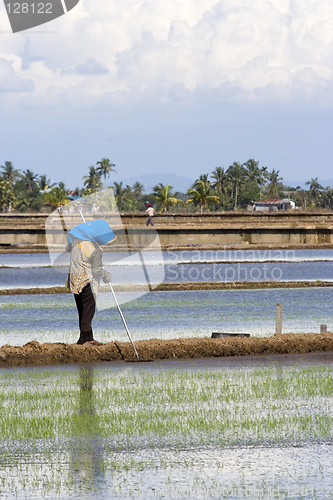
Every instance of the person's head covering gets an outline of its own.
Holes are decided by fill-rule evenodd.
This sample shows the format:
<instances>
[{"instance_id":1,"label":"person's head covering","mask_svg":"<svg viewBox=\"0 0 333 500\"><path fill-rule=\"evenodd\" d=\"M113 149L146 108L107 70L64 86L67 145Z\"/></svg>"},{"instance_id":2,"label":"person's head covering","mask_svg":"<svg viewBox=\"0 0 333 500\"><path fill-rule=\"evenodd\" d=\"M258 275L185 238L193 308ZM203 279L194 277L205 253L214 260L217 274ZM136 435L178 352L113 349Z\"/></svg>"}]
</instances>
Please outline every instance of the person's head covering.
<instances>
[{"instance_id":1,"label":"person's head covering","mask_svg":"<svg viewBox=\"0 0 333 500\"><path fill-rule=\"evenodd\" d=\"M146 202L146 205L148 208L152 206L151 205L149 202Z\"/></svg>"},{"instance_id":2,"label":"person's head covering","mask_svg":"<svg viewBox=\"0 0 333 500\"><path fill-rule=\"evenodd\" d=\"M72 243L78 240L92 241L101 245L105 244L116 239L117 237L114 233L109 225L106 221L102 220L95 220L93 221L86 222L72 228L69 232L68 237L68 243Z\"/></svg>"}]
</instances>

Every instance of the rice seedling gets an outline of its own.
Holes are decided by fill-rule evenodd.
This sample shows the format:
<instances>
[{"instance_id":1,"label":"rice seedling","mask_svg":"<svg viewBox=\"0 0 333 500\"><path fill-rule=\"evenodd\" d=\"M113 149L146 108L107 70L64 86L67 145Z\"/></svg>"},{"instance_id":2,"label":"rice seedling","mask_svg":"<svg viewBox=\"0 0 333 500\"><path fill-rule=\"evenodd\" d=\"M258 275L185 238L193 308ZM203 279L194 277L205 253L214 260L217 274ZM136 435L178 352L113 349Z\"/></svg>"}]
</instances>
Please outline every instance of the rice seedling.
<instances>
[{"instance_id":1,"label":"rice seedling","mask_svg":"<svg viewBox=\"0 0 333 500\"><path fill-rule=\"evenodd\" d=\"M104 369L91 372L84 369L34 373L26 371L16 375L8 373L1 380L0 400L4 410L0 417L0 431L3 439L63 438L76 434L82 420L97 422L99 436L127 439L135 434L132 447L144 441L148 447L160 442L167 446L168 441L183 443L185 438L188 445L235 444L320 440L329 439L333 422L330 410L332 399L332 369L310 367L297 370L290 368L279 370L267 368L228 371L224 370L204 370L186 371L182 370L144 371L122 370L118 373L107 373Z\"/></svg>"},{"instance_id":2,"label":"rice seedling","mask_svg":"<svg viewBox=\"0 0 333 500\"><path fill-rule=\"evenodd\" d=\"M43 492L79 491L96 488L100 477L111 477L113 495L130 494L136 498L147 496L147 489L135 477L148 477L149 494L158 497L158 488L153 490L157 455L160 469L167 472L180 497L191 498L193 471L198 469L197 454L202 456L195 487L207 499L219 489L223 498L223 484L217 480L216 472L228 474L228 464L221 456L228 456L238 449L256 450L271 445L283 449L291 444L301 446L323 446L331 441L333 427L332 406L333 368L328 366L236 368L232 369L196 367L190 369L143 366L127 366L117 368L95 367L82 368L5 370L0 371L0 424L1 440L0 465L2 490L10 491L36 489ZM267 490L264 480L271 487L273 480L264 475L251 486ZM205 471L213 455L215 459L212 478ZM244 485L238 473L237 488L249 487L248 478L244 478ZM326 466L318 458L317 475L321 475ZM239 455L234 467L242 471ZM4 478L1 464L6 464L6 474ZM289 478L293 486L300 480ZM179 469L184 475L184 482L179 477ZM187 474L192 477L190 484Z\"/></svg>"}]
</instances>

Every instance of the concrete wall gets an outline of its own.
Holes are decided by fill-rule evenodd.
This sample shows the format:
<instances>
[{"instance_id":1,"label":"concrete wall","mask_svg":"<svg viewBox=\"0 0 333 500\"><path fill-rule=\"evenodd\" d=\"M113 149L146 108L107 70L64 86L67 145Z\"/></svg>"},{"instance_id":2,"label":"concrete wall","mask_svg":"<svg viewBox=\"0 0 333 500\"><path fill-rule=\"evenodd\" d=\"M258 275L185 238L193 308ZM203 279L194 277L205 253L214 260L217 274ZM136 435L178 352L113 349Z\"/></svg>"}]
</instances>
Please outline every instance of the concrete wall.
<instances>
[{"instance_id":1,"label":"concrete wall","mask_svg":"<svg viewBox=\"0 0 333 500\"><path fill-rule=\"evenodd\" d=\"M242 245L257 246L264 245L283 246L293 245L300 246L333 245L333 213L300 214L290 213L266 214L240 213L196 214L163 214L154 217L155 227L163 248L206 246ZM45 228L46 215L42 214L33 215L29 214L2 214L0 218L0 248L12 245L38 247L46 247ZM150 228L145 226L146 215L142 214L123 214L122 219L125 228L129 231L132 244L138 247L153 243L156 233ZM111 224L118 237L117 246L127 245L128 237L122 229ZM64 236L61 229L53 229L51 241L55 246L63 240ZM98 218L111 219L107 214L99 214ZM79 217L76 223L81 223Z\"/></svg>"}]
</instances>

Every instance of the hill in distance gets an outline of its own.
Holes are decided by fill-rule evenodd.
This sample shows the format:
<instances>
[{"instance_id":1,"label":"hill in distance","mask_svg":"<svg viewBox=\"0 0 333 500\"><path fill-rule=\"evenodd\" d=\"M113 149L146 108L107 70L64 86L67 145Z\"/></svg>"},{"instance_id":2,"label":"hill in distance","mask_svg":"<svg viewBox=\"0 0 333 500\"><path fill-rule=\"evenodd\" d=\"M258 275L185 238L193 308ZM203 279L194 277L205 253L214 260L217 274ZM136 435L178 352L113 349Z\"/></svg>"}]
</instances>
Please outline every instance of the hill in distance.
<instances>
[{"instance_id":1,"label":"hill in distance","mask_svg":"<svg viewBox=\"0 0 333 500\"><path fill-rule=\"evenodd\" d=\"M155 173L145 174L135 177L130 177L122 179L123 185L124 186L128 185L132 186L136 182L140 182L144 187L144 193L151 193L156 185L160 183L164 184L168 184L172 186L174 192L186 192L191 186L195 180L195 178L191 179L191 178L171 173Z\"/></svg>"},{"instance_id":2,"label":"hill in distance","mask_svg":"<svg viewBox=\"0 0 333 500\"><path fill-rule=\"evenodd\" d=\"M300 186L302 189L309 190L309 185L305 183L308 182L312 179L303 180L305 179L299 180L282 179L284 180L282 182L286 185L293 187L295 187ZM328 186L333 187L333 179L326 179L318 178L318 181L324 188ZM313 178L317 177L314 174Z\"/></svg>"}]
</instances>

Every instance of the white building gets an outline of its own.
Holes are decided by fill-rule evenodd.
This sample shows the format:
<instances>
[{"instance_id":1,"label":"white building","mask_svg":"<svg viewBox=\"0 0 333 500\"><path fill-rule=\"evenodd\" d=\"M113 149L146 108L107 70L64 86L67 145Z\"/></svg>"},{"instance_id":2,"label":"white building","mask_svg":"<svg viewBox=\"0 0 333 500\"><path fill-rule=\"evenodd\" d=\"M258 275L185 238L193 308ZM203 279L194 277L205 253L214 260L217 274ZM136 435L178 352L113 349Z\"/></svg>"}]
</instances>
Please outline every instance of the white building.
<instances>
[{"instance_id":1,"label":"white building","mask_svg":"<svg viewBox=\"0 0 333 500\"><path fill-rule=\"evenodd\" d=\"M267 211L271 212L292 210L296 208L295 202L288 198L283 199L281 198L271 198L273 199L268 199L260 201L252 202L248 207L248 211L254 211L258 212L263 211Z\"/></svg>"}]
</instances>

